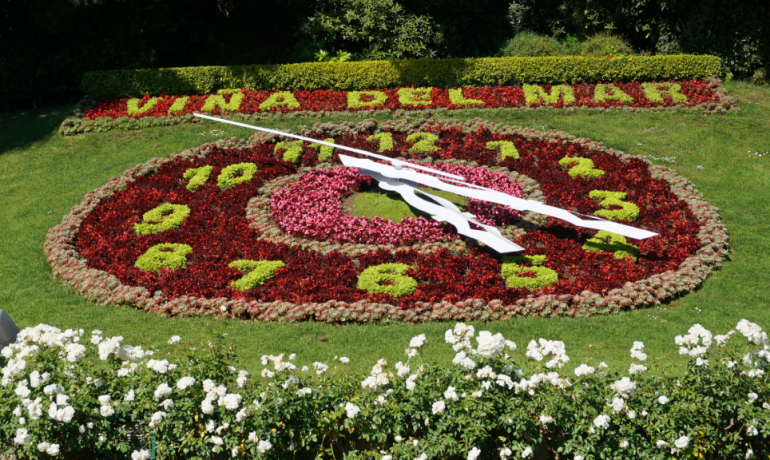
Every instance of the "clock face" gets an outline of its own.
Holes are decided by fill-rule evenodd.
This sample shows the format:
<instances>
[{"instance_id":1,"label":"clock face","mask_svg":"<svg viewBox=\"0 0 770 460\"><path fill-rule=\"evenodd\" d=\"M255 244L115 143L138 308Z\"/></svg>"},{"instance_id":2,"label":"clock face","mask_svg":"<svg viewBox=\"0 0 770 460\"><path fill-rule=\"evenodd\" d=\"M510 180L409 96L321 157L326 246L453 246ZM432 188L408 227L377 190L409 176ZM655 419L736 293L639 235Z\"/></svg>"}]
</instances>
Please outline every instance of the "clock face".
<instances>
[{"instance_id":1,"label":"clock face","mask_svg":"<svg viewBox=\"0 0 770 460\"><path fill-rule=\"evenodd\" d=\"M720 263L727 250L727 234L715 211L686 180L665 168L573 136L474 123L464 125L389 123L364 122L357 125L347 123L318 125L308 136L421 164L466 178L468 183L586 215L597 216L660 234L642 241L607 232L576 227L564 221L423 188L417 194L430 201L447 200L481 224L491 227L526 251L504 256L419 212L377 187L376 181L340 164L339 149L257 135L248 141L221 141L139 166L92 193L47 235L46 250L55 275L87 297L102 303L125 303L166 315L216 314L263 320L303 320L332 321L497 319L523 315L582 316L650 305L695 288Z\"/></svg>"}]
</instances>

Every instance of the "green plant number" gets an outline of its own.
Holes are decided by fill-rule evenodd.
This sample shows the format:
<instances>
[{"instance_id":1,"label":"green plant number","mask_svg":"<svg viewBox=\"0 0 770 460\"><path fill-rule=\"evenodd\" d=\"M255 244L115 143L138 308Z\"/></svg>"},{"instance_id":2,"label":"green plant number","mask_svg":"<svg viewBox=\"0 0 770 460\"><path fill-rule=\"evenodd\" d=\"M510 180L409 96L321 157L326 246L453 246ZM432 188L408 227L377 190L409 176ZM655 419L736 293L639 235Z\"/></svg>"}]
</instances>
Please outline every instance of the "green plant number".
<instances>
[{"instance_id":1,"label":"green plant number","mask_svg":"<svg viewBox=\"0 0 770 460\"><path fill-rule=\"evenodd\" d=\"M421 132L417 133L414 133L407 136L406 140L415 144L408 150L413 153L428 154L439 150L438 146L436 145L439 139L436 134L428 132Z\"/></svg>"},{"instance_id":2,"label":"green plant number","mask_svg":"<svg viewBox=\"0 0 770 460\"><path fill-rule=\"evenodd\" d=\"M619 192L594 190L589 192L589 198L601 200L600 205L606 208L594 212L595 215L611 220L617 220L634 221L638 218L640 211L639 207L632 203L625 201L627 194L624 192ZM618 206L622 209L608 209L612 206Z\"/></svg>"},{"instance_id":3,"label":"green plant number","mask_svg":"<svg viewBox=\"0 0 770 460\"><path fill-rule=\"evenodd\" d=\"M247 274L239 280L232 282L230 285L231 289L243 291L253 289L264 284L265 281L274 277L278 269L285 266L284 262L280 261L266 261L244 260L237 260L230 263L228 266L236 269Z\"/></svg>"},{"instance_id":4,"label":"green plant number","mask_svg":"<svg viewBox=\"0 0 770 460\"><path fill-rule=\"evenodd\" d=\"M418 283L414 278L404 275L410 267L409 265L396 263L388 263L369 267L362 272L358 279L358 288L372 293L383 293L392 295L397 298L406 295L410 295L416 290Z\"/></svg>"},{"instance_id":5,"label":"green plant number","mask_svg":"<svg viewBox=\"0 0 770 460\"><path fill-rule=\"evenodd\" d=\"M394 143L392 133L386 132L380 132L382 133L375 134L368 137L367 140L371 142L378 142L378 152L382 153L390 150L394 148Z\"/></svg>"},{"instance_id":6,"label":"green plant number","mask_svg":"<svg viewBox=\"0 0 770 460\"><path fill-rule=\"evenodd\" d=\"M135 261L135 266L143 271L154 272L164 269L175 270L182 268L186 268L187 262L187 257L193 250L191 246L184 244L163 243L151 247Z\"/></svg>"},{"instance_id":7,"label":"green plant number","mask_svg":"<svg viewBox=\"0 0 770 460\"><path fill-rule=\"evenodd\" d=\"M579 157L564 157L558 162L561 166L566 168L569 167L568 173L570 177L575 178L581 177L586 178L597 178L603 176L605 172L594 167L594 163L591 159Z\"/></svg>"},{"instance_id":8,"label":"green plant number","mask_svg":"<svg viewBox=\"0 0 770 460\"><path fill-rule=\"evenodd\" d=\"M165 203L143 214L143 222L134 224L134 230L139 235L155 234L177 228L182 225L185 219L191 212L189 206L178 204Z\"/></svg>"},{"instance_id":9,"label":"green plant number","mask_svg":"<svg viewBox=\"0 0 770 460\"><path fill-rule=\"evenodd\" d=\"M557 272L549 268L541 266L546 260L546 256L542 255L510 255L503 258L501 273L505 279L507 287L518 288L527 288L531 291L555 284L558 280L558 276ZM522 264L531 264L531 266L525 266ZM531 274L534 276L526 276Z\"/></svg>"}]
</instances>

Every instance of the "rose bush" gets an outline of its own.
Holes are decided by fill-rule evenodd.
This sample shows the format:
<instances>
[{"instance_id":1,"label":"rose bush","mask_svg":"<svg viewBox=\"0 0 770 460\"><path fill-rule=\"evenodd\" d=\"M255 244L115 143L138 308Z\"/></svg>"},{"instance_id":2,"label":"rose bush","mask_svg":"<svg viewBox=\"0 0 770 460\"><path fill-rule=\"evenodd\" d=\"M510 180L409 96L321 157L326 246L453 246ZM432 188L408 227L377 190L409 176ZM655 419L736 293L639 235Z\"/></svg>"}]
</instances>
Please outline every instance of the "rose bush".
<instances>
[{"instance_id":1,"label":"rose bush","mask_svg":"<svg viewBox=\"0 0 770 460\"><path fill-rule=\"evenodd\" d=\"M527 345L526 359L516 359L516 343L461 323L446 331L445 340L457 354L451 365L424 362L420 353L429 344L424 334L411 339L404 359L391 367L385 360L375 360L370 375L352 375L344 369L348 359L303 364L296 355L262 356L263 370L254 376L231 365L235 350L219 334L196 348L176 336L168 340L176 349L170 356L158 356L157 351L123 344L123 337L106 337L99 331L65 330L41 324L21 331L15 344L5 348L0 391L0 443L4 455L14 453L20 458L48 459L88 452L101 456L145 460L151 456L183 458L311 458L407 459L422 458L470 459L527 458L607 459L612 458L656 460L673 458L740 459L760 458L770 447L770 382L765 370L770 360L770 341L760 326L744 319L724 334L716 335L697 324L673 341L690 360L685 370L675 373L634 363L629 369L609 369L606 364L583 363L570 373L563 367L570 361L562 341L541 339ZM648 361L642 342L634 342L629 351L633 360Z\"/></svg>"}]
</instances>

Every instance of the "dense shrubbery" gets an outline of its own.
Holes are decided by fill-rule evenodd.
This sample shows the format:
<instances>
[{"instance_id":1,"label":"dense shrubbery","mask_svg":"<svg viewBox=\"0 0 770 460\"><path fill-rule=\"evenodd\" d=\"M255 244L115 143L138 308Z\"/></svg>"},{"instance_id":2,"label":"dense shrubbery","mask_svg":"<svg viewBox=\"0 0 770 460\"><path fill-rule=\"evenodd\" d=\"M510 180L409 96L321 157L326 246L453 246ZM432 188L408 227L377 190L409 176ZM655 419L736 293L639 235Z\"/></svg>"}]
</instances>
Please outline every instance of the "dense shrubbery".
<instances>
[{"instance_id":1,"label":"dense shrubbery","mask_svg":"<svg viewBox=\"0 0 770 460\"><path fill-rule=\"evenodd\" d=\"M358 0L275 0L252 3L241 0L193 0L180 4L150 0L46 2L39 0L21 2L5 2L0 8L0 79L0 107L55 101L83 95L79 84L85 71L116 69L159 68L210 65L240 65L311 61L321 49L333 54L340 50L352 53L354 59L447 58L492 56L514 34L525 29L559 39L575 53L580 39L607 30L627 38L635 50L666 54L681 53L717 55L724 60L727 70L745 78L767 76L770 14L764 0L711 2L707 4L693 0L662 1L558 0L489 0L470 2L459 0L384 0L362 2ZM226 10L227 16L217 11L218 4Z\"/></svg>"},{"instance_id":2,"label":"dense shrubbery","mask_svg":"<svg viewBox=\"0 0 770 460\"><path fill-rule=\"evenodd\" d=\"M637 54L622 37L605 32L594 35L581 42L574 36L567 36L562 42L552 37L529 31L520 31L516 36L505 43L497 54L501 56L533 57L538 56L555 56L578 55L589 57L617 57Z\"/></svg>"},{"instance_id":3,"label":"dense shrubbery","mask_svg":"<svg viewBox=\"0 0 770 460\"><path fill-rule=\"evenodd\" d=\"M535 56L560 56L573 54L570 48L551 37L539 35L533 32L526 31L522 31L503 45L499 52L499 56L537 57Z\"/></svg>"},{"instance_id":4,"label":"dense shrubbery","mask_svg":"<svg viewBox=\"0 0 770 460\"><path fill-rule=\"evenodd\" d=\"M616 56L629 55L636 54L632 48L620 37L607 33L601 33L593 36L581 43L581 55L586 56L599 57L611 55Z\"/></svg>"},{"instance_id":5,"label":"dense shrubbery","mask_svg":"<svg viewBox=\"0 0 770 460\"><path fill-rule=\"evenodd\" d=\"M221 89L232 88L290 91L323 89L337 91L348 91L415 86L421 87L498 86L529 84L551 84L706 79L721 72L721 60L716 56L677 56L632 56L611 59L575 56L522 58L516 57L434 60L430 59L414 60L348 62L320 62L284 65L256 66L221 66L89 72L84 76L83 87L89 96L100 99L162 95L204 94Z\"/></svg>"},{"instance_id":6,"label":"dense shrubbery","mask_svg":"<svg viewBox=\"0 0 770 460\"><path fill-rule=\"evenodd\" d=\"M423 334L410 340L405 360L392 366L372 356L374 365L369 376L350 375L345 369L348 359L300 364L294 355L262 356L263 371L254 377L229 365L235 353L218 335L203 346L192 347L175 336L168 341L178 349L172 356L158 356L153 351L121 344L123 337L104 337L100 331L66 330L40 325L20 332L18 343L4 349L5 364L0 389L0 444L5 455L14 452L20 458L67 457L68 453L89 452L108 457L131 455L132 460L148 460L152 436L162 458L209 458L217 454L234 458L331 458L343 454L352 459L452 459L543 458L594 459L620 458L627 459L714 458L744 460L768 454L770 427L770 389L766 369L770 357L768 335L757 325L742 319L735 330L716 336L697 324L673 341L691 358L685 372L674 374L640 364L648 359L642 342L634 342L629 354L635 361L628 370L608 369L605 363L583 362L570 373L562 369L569 359L563 342L541 338L528 343L525 360L519 361L514 342L460 323L444 335L457 354L449 366L424 362L419 354L428 342Z\"/></svg>"},{"instance_id":7,"label":"dense shrubbery","mask_svg":"<svg viewBox=\"0 0 770 460\"><path fill-rule=\"evenodd\" d=\"M509 6L509 19L515 31L528 30L560 39L572 36L583 37L607 31L625 37L635 49L652 53L667 54L686 53L713 54L724 59L726 70L744 78L751 77L757 70L770 66L770 10L764 0L705 2L694 0L678 0L674 1L650 0L513 0Z\"/></svg>"}]
</instances>

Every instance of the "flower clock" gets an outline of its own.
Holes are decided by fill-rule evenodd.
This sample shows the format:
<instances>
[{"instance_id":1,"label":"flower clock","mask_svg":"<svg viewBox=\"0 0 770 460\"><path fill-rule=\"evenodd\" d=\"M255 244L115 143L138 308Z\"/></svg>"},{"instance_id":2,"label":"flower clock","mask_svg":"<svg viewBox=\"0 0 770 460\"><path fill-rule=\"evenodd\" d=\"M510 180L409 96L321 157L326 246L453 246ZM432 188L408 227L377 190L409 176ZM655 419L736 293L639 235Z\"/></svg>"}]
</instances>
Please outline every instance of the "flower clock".
<instances>
[{"instance_id":1,"label":"flower clock","mask_svg":"<svg viewBox=\"0 0 770 460\"><path fill-rule=\"evenodd\" d=\"M706 202L688 181L668 169L591 141L556 132L547 133L480 122L366 122L319 124L301 135L327 142L323 145L262 132L247 140L223 140L137 166L91 193L48 233L45 248L55 276L97 303L128 304L164 315L218 315L267 321L398 321L503 319L518 316L584 316L652 305L696 288L721 263L728 250L728 236L715 208ZM364 159L342 150L344 146L375 153L379 158L365 160L383 167L392 159L413 164L405 169L432 178L462 177L466 187L536 205L526 210L407 181L408 195L388 185L372 171L344 166ZM557 208L575 219L558 218L537 211ZM452 214L439 218L433 208L450 209ZM377 212L381 203L389 205L388 211ZM593 227L580 222L602 222Z\"/></svg>"}]
</instances>

